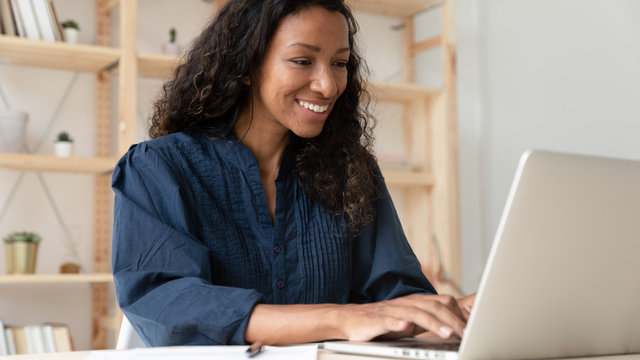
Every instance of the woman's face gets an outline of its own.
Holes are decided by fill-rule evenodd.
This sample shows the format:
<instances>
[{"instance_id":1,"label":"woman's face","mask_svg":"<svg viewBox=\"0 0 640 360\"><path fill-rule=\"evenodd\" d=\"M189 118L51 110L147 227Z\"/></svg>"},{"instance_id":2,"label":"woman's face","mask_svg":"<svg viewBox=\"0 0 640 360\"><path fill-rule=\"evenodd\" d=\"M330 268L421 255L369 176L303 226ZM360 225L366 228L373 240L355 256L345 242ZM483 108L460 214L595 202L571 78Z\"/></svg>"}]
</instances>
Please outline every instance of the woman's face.
<instances>
[{"instance_id":1,"label":"woman's face","mask_svg":"<svg viewBox=\"0 0 640 360\"><path fill-rule=\"evenodd\" d=\"M290 130L300 137L309 138L319 135L328 116L336 101L346 88L347 82L347 63L350 55L347 23L344 16L338 12L331 12L323 8L314 6L283 18L270 43L260 70L260 78L253 91L254 121L260 129L285 133Z\"/></svg>"}]
</instances>

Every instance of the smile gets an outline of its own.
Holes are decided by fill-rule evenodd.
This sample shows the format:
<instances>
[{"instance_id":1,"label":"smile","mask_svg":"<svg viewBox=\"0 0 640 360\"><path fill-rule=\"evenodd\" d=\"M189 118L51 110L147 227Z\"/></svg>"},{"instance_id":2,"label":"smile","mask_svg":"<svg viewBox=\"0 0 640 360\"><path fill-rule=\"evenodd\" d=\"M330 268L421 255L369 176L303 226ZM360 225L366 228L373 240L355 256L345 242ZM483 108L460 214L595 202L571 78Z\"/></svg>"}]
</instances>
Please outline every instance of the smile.
<instances>
[{"instance_id":1,"label":"smile","mask_svg":"<svg viewBox=\"0 0 640 360\"><path fill-rule=\"evenodd\" d=\"M299 105L303 107L316 113L322 113L326 112L329 107L329 105L324 105L324 106L308 103L304 101L297 101Z\"/></svg>"}]
</instances>

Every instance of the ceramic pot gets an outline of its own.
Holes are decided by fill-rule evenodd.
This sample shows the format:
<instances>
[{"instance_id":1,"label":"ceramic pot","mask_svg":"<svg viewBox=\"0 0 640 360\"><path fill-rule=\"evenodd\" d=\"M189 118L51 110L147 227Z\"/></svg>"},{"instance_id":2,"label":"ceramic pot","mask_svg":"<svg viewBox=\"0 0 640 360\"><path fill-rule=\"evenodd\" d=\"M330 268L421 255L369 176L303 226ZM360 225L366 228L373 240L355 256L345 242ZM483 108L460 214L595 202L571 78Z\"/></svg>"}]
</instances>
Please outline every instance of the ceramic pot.
<instances>
[{"instance_id":1,"label":"ceramic pot","mask_svg":"<svg viewBox=\"0 0 640 360\"><path fill-rule=\"evenodd\" d=\"M11 243L5 243L5 249L7 270L7 274L34 274L35 271L38 243L24 242L13 242Z\"/></svg>"},{"instance_id":2,"label":"ceramic pot","mask_svg":"<svg viewBox=\"0 0 640 360\"><path fill-rule=\"evenodd\" d=\"M61 157L71 157L73 154L73 144L72 142L64 141L58 141L54 143L54 151L56 156Z\"/></svg>"},{"instance_id":3,"label":"ceramic pot","mask_svg":"<svg viewBox=\"0 0 640 360\"><path fill-rule=\"evenodd\" d=\"M63 34L65 42L74 44L78 43L78 38L79 32L77 29L71 28L64 28L63 30Z\"/></svg>"},{"instance_id":4,"label":"ceramic pot","mask_svg":"<svg viewBox=\"0 0 640 360\"><path fill-rule=\"evenodd\" d=\"M176 55L177 56L181 54L182 50L181 46L177 43L166 43L162 45L162 50L164 54L172 55Z\"/></svg>"}]
</instances>

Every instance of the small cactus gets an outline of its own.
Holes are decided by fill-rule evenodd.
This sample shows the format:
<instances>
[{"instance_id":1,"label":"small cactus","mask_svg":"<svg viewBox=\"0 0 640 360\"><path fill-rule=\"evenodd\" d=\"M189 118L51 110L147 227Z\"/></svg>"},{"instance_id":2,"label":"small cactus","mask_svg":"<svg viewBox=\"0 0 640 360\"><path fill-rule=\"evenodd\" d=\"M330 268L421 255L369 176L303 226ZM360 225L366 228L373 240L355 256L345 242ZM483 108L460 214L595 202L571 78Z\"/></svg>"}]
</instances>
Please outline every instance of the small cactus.
<instances>
[{"instance_id":1,"label":"small cactus","mask_svg":"<svg viewBox=\"0 0 640 360\"><path fill-rule=\"evenodd\" d=\"M78 30L79 30L79 26L77 22L73 20L66 20L60 25L64 28L72 28Z\"/></svg>"},{"instance_id":2,"label":"small cactus","mask_svg":"<svg viewBox=\"0 0 640 360\"><path fill-rule=\"evenodd\" d=\"M176 39L176 29L173 27L172 27L169 32L170 38L170 43L175 43Z\"/></svg>"},{"instance_id":3,"label":"small cactus","mask_svg":"<svg viewBox=\"0 0 640 360\"><path fill-rule=\"evenodd\" d=\"M73 141L67 132L60 132L57 136L57 140L55 141L62 142L73 142Z\"/></svg>"}]
</instances>

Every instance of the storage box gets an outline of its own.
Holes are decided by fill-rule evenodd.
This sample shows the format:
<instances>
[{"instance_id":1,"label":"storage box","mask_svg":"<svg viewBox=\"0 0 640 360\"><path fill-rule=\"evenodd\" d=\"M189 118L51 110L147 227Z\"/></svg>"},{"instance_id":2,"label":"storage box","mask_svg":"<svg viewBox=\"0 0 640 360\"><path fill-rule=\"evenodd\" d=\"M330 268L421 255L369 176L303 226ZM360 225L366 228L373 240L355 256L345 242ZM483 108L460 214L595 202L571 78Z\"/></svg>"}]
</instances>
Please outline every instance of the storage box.
<instances>
[{"instance_id":1,"label":"storage box","mask_svg":"<svg viewBox=\"0 0 640 360\"><path fill-rule=\"evenodd\" d=\"M25 152L25 140L26 132L27 114L23 112L4 110L0 110L0 152Z\"/></svg>"}]
</instances>

